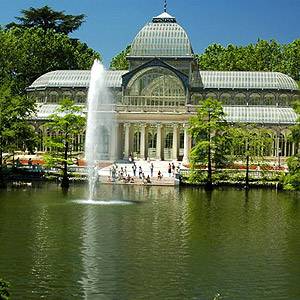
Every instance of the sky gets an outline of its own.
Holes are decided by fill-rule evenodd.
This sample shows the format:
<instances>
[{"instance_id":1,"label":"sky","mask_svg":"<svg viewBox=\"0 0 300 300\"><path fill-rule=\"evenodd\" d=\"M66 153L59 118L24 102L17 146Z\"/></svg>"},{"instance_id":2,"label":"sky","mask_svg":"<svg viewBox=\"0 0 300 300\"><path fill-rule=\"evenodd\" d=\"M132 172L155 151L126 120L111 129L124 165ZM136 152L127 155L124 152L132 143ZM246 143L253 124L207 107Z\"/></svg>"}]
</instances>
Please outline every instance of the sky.
<instances>
[{"instance_id":1,"label":"sky","mask_svg":"<svg viewBox=\"0 0 300 300\"><path fill-rule=\"evenodd\" d=\"M300 0L217 0L213 1L201 0L168 0L168 13L176 17L177 21L188 33L195 53L202 53L206 47L213 43L218 43L225 46L229 44L243 45L254 43L259 39L274 39L282 43L288 43L300 37ZM102 55L104 64L108 67L112 58L130 44L140 29L155 16L163 11L163 0L58 0L0 0L0 25L13 21L15 16L20 16L20 10L32 7L39 7L47 5L56 10L63 10L68 14L86 14L86 22L72 36L80 39Z\"/></svg>"}]
</instances>

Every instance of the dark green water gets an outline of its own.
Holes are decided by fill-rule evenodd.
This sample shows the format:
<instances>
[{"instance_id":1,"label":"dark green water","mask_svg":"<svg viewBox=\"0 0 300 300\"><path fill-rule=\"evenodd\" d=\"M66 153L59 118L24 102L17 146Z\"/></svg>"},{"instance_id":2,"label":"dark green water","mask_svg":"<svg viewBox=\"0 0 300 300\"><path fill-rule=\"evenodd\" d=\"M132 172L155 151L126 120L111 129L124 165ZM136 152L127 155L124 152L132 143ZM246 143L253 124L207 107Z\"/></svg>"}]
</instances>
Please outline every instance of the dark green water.
<instances>
[{"instance_id":1,"label":"dark green water","mask_svg":"<svg viewBox=\"0 0 300 300\"><path fill-rule=\"evenodd\" d=\"M73 187L66 196L54 185L45 185L39 188L20 189L0 192L0 276L11 282L12 299L194 299L211 300L217 292L223 295L221 299L252 300L300 299L300 219L299 194L279 193L273 191L253 190L246 196L245 192L231 189L215 191L211 194L195 189L178 189L162 187L104 186L99 189L97 198L101 200L132 200L137 202L125 205L95 205L81 204L73 201L87 198L84 186Z\"/></svg>"}]
</instances>

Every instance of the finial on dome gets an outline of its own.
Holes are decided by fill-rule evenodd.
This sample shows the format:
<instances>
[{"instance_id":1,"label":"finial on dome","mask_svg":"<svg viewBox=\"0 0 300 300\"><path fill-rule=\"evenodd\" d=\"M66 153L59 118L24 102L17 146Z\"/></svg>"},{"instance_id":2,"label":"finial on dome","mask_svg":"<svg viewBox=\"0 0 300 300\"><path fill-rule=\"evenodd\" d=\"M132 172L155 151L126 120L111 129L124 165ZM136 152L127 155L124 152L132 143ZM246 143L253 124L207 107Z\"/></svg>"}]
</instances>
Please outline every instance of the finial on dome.
<instances>
[{"instance_id":1,"label":"finial on dome","mask_svg":"<svg viewBox=\"0 0 300 300\"><path fill-rule=\"evenodd\" d=\"M164 0L164 12L167 12L167 0Z\"/></svg>"}]
</instances>

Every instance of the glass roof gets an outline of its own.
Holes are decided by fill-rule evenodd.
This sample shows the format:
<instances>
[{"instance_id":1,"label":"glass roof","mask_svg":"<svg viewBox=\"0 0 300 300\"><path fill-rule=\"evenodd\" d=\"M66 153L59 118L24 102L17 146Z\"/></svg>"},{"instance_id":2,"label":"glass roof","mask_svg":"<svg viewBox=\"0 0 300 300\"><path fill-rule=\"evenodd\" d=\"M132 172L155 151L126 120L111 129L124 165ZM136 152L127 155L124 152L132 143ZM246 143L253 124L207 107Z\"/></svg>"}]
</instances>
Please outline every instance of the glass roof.
<instances>
[{"instance_id":1,"label":"glass roof","mask_svg":"<svg viewBox=\"0 0 300 300\"><path fill-rule=\"evenodd\" d=\"M183 28L177 23L175 18L171 16L167 13L163 13L158 16L153 18L152 22L145 25L138 33L133 41L130 54L129 56L142 57L192 57L193 53L190 41L187 34Z\"/></svg>"},{"instance_id":2,"label":"glass roof","mask_svg":"<svg viewBox=\"0 0 300 300\"><path fill-rule=\"evenodd\" d=\"M54 87L82 87L86 88L89 86L90 78L90 70L58 70L56 71L49 72L41 76L33 82L29 89L39 88ZM105 86L113 88L120 87L122 82L122 75L129 71L106 71Z\"/></svg>"},{"instance_id":3,"label":"glass roof","mask_svg":"<svg viewBox=\"0 0 300 300\"><path fill-rule=\"evenodd\" d=\"M277 89L298 90L298 86L296 82L290 77L282 73L276 72L261 72L239 71L200 71L201 76L204 88L216 88L223 89L221 88L240 89Z\"/></svg>"},{"instance_id":4,"label":"glass roof","mask_svg":"<svg viewBox=\"0 0 300 300\"><path fill-rule=\"evenodd\" d=\"M271 106L256 107L246 106L224 106L224 111L226 114L226 118L228 122L236 123L240 122L245 123L276 124L295 124L297 119L297 115L292 108L286 108ZM44 119L55 112L58 107L58 104L40 104L37 109L37 119Z\"/></svg>"},{"instance_id":5,"label":"glass roof","mask_svg":"<svg viewBox=\"0 0 300 300\"><path fill-rule=\"evenodd\" d=\"M297 115L292 108L286 108L271 106L256 106L258 107L252 106L224 106L224 111L226 115L226 119L228 122L237 123L239 122L244 123L251 123L272 124L294 124L297 119Z\"/></svg>"},{"instance_id":6,"label":"glass roof","mask_svg":"<svg viewBox=\"0 0 300 300\"><path fill-rule=\"evenodd\" d=\"M288 90L298 90L297 83L290 77L284 74L275 72L231 72L209 71L200 71L202 82L204 88L221 89L265 89ZM83 87L88 88L90 79L90 71L86 70L59 70L47 73L36 79L28 89L29 90L37 88L60 87ZM106 71L106 83L107 87L116 88L120 88L122 83L122 76L129 71L123 70L121 71Z\"/></svg>"}]
</instances>

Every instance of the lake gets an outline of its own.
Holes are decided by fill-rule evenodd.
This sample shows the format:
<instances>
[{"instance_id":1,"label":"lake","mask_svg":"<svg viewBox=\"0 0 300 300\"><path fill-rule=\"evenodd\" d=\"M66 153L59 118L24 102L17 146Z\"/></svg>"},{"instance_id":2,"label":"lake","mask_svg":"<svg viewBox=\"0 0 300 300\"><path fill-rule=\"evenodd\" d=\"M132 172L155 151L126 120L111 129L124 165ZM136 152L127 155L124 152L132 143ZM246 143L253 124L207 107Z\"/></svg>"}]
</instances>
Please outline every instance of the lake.
<instances>
[{"instance_id":1,"label":"lake","mask_svg":"<svg viewBox=\"0 0 300 300\"><path fill-rule=\"evenodd\" d=\"M41 186L0 190L0 276L10 282L12 299L193 299L212 300L217 293L221 294L221 299L252 300L300 299L300 194L279 192L272 190L255 190L219 189L209 193L202 189L188 188L106 185L98 186L96 200L102 202L90 204L82 201L87 198L87 189L85 185L72 186L66 195L56 184L41 184Z\"/></svg>"}]
</instances>

